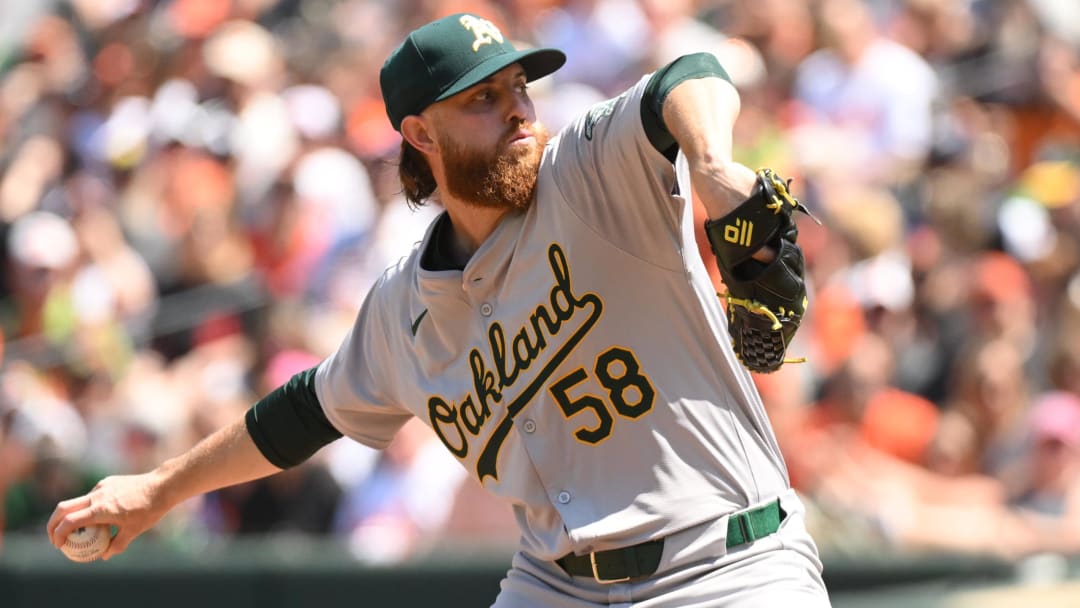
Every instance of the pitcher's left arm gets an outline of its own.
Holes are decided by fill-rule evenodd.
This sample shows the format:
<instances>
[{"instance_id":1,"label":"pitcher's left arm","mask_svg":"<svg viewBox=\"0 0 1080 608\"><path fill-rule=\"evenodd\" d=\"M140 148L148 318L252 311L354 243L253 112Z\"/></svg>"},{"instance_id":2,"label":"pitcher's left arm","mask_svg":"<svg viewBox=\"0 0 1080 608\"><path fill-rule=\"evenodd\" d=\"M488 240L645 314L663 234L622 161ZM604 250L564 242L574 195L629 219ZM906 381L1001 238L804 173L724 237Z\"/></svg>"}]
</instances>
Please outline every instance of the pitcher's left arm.
<instances>
[{"instance_id":1,"label":"pitcher's left arm","mask_svg":"<svg viewBox=\"0 0 1080 608\"><path fill-rule=\"evenodd\" d=\"M803 252L796 242L798 231L792 213L797 210L808 213L805 207L789 193L788 183L769 169L752 170L732 159L733 126L740 110L740 97L719 62L709 53L686 55L657 71L649 85L652 92L643 99L642 118L655 146L667 134L688 161L693 191L709 213L705 228L727 290L728 324L736 354L749 370L765 373L777 370L786 360L786 350L805 313L807 303Z\"/></svg>"}]
</instances>

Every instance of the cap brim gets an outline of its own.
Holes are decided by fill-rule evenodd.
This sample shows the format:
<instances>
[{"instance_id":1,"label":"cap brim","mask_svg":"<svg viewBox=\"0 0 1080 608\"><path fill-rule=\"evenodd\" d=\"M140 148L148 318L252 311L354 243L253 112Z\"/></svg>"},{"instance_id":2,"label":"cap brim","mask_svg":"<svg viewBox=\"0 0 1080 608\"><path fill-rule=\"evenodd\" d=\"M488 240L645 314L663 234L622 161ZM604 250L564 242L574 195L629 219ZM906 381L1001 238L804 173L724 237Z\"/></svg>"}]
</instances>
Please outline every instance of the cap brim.
<instances>
[{"instance_id":1,"label":"cap brim","mask_svg":"<svg viewBox=\"0 0 1080 608\"><path fill-rule=\"evenodd\" d=\"M559 69L566 62L566 55L561 51L550 48L520 50L510 53L496 55L481 63L466 72L445 91L436 97L435 101L444 100L465 90L479 83L503 69L515 63L520 63L526 73L527 81L533 81L548 75Z\"/></svg>"}]
</instances>

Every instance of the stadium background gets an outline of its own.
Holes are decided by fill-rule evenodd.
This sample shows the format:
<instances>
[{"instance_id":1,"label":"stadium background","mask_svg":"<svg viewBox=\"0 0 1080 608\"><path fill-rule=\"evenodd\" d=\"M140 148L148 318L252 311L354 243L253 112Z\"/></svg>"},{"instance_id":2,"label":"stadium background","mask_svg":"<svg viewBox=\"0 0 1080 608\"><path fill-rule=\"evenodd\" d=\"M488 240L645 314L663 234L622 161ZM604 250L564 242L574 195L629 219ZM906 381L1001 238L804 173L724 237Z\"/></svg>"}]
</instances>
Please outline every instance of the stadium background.
<instances>
[{"instance_id":1,"label":"stadium background","mask_svg":"<svg viewBox=\"0 0 1080 608\"><path fill-rule=\"evenodd\" d=\"M190 605L484 605L493 598L515 540L509 513L486 497L421 426L410 426L383 455L340 441L297 470L187 502L111 564L71 565L46 542L42 526L57 499L83 492L103 475L144 470L243 412L252 400L334 349L375 276L416 241L435 210L408 211L396 185L397 136L387 124L376 83L381 60L409 29L459 9L483 13L520 43L559 46L571 57L565 69L531 87L539 115L554 130L588 106L683 52L710 50L719 56L743 95L735 158L796 178L794 188L825 223L803 227L814 304L792 350L810 362L757 378L797 487L805 498L836 606L1080 606L1080 276L1080 5L1068 0L74 0L3 3L0 7L0 548L0 606L17 608L62 605Z\"/></svg>"}]
</instances>

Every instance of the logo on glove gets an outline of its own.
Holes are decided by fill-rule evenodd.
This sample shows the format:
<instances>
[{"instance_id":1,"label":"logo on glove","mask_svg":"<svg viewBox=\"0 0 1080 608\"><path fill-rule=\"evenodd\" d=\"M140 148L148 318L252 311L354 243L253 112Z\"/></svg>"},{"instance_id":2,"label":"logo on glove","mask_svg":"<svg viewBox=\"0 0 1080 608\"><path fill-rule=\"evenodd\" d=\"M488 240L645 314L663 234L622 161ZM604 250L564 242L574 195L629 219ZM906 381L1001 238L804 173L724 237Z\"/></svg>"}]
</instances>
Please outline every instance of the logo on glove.
<instances>
[{"instance_id":1,"label":"logo on glove","mask_svg":"<svg viewBox=\"0 0 1080 608\"><path fill-rule=\"evenodd\" d=\"M735 223L726 225L723 234L725 241L746 247L750 247L753 229L753 223L747 220L740 219L736 219Z\"/></svg>"}]
</instances>

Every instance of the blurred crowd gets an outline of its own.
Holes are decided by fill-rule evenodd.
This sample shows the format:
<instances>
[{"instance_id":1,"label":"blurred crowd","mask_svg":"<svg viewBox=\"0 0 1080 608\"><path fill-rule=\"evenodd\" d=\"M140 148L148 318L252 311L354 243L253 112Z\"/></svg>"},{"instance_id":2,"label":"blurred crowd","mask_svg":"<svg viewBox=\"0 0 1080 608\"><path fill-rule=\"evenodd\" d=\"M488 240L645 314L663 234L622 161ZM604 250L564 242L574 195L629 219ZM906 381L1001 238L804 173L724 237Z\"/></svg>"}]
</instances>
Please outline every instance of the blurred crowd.
<instances>
[{"instance_id":1,"label":"blurred crowd","mask_svg":"<svg viewBox=\"0 0 1080 608\"><path fill-rule=\"evenodd\" d=\"M790 352L809 361L757 379L797 488L810 506L810 523L824 553L893 550L959 551L1013 558L1039 552L1080 553L1080 6L1069 0L71 0L24 4L25 27L0 45L0 540L4 531L40 533L56 501L86 491L103 475L144 471L242 414L254 400L335 350L377 274L419 240L438 208L409 209L400 193L396 164L400 141L385 116L377 83L382 60L410 29L439 16L465 10L485 15L520 44L560 47L570 56L565 68L530 88L540 117L552 131L682 53L710 50L719 57L743 97L734 157L750 167L768 166L793 179L792 189L823 222L799 221L812 292L810 311ZM149 534L171 543L283 530L345 538L358 558L385 563L409 558L448 538L490 543L516 540L510 512L487 497L422 424L415 423L382 453L339 440L296 469L189 501ZM713 266L703 234L698 237L708 267Z\"/></svg>"}]
</instances>

